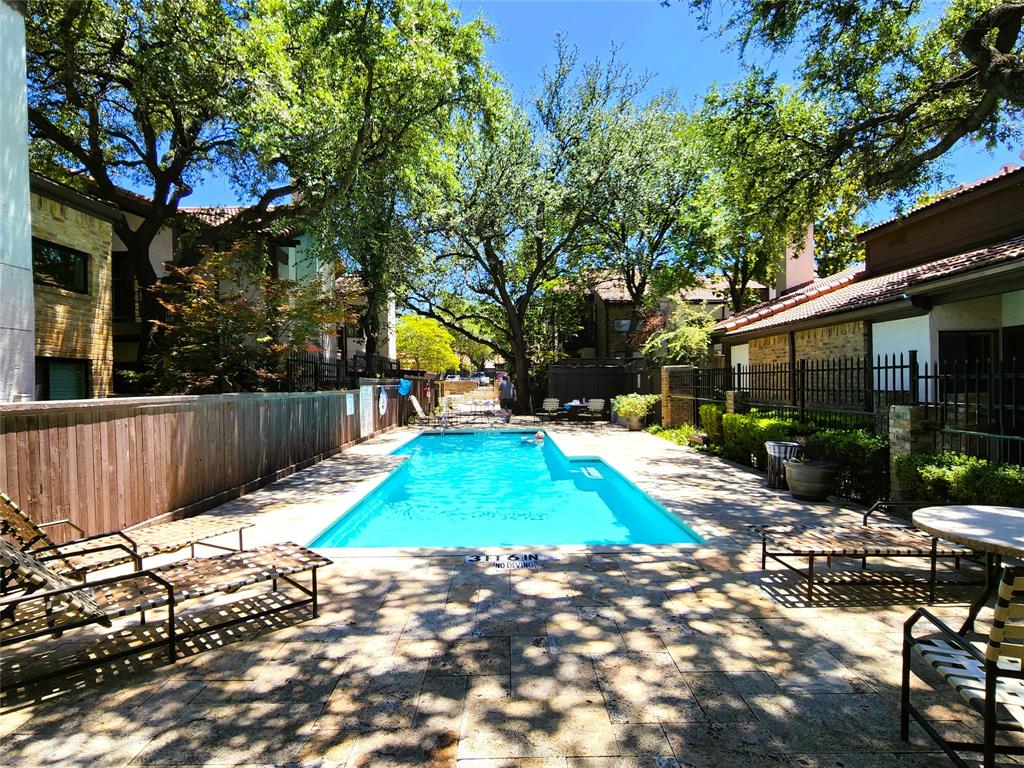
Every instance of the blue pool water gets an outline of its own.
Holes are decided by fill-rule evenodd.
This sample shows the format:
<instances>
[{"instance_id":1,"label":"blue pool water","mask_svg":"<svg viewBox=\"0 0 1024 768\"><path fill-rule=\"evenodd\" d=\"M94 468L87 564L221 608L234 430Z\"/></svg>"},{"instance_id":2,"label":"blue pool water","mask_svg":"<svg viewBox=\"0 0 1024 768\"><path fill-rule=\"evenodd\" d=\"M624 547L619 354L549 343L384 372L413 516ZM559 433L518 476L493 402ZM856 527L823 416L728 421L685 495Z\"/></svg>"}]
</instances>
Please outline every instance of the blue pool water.
<instances>
[{"instance_id":1,"label":"blue pool water","mask_svg":"<svg viewBox=\"0 0 1024 768\"><path fill-rule=\"evenodd\" d=\"M312 547L480 547L510 545L625 544L697 543L702 540L641 491L599 459L568 459L548 438L543 445L524 443L525 433L506 432L422 434L394 453L410 457L384 482L313 541Z\"/></svg>"}]
</instances>

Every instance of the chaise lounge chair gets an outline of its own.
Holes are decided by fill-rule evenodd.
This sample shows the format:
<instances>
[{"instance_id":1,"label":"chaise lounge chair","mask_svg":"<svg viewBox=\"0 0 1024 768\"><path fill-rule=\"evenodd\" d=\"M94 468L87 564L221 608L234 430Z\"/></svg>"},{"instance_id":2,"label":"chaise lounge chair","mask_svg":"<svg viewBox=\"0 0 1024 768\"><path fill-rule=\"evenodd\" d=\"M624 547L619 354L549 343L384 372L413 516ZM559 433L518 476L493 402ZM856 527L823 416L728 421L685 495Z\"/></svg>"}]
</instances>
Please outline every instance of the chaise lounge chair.
<instances>
[{"instance_id":1,"label":"chaise lounge chair","mask_svg":"<svg viewBox=\"0 0 1024 768\"><path fill-rule=\"evenodd\" d=\"M562 417L566 413L560 404L557 398L545 398L542 403L541 410L535 414L538 419L547 419L556 420Z\"/></svg>"},{"instance_id":2,"label":"chaise lounge chair","mask_svg":"<svg viewBox=\"0 0 1024 768\"><path fill-rule=\"evenodd\" d=\"M595 422L604 420L604 416L605 400L601 398L594 398L588 401L587 408L579 413L579 419L591 424Z\"/></svg>"},{"instance_id":3,"label":"chaise lounge chair","mask_svg":"<svg viewBox=\"0 0 1024 768\"><path fill-rule=\"evenodd\" d=\"M4 662L4 688L16 688L51 677L65 675L97 664L96 659L88 659L29 678L13 674L20 666L7 647L47 635L58 637L70 630L95 624L110 628L113 619L139 613L145 623L145 611L167 608L165 637L149 631L140 643L128 648L112 646L101 658L105 662L164 646L172 663L177 659L177 644L199 633L310 604L312 617L318 616L316 571L332 561L293 543L278 544L206 558L194 558L163 566L84 583L68 580L31 555L0 539L0 566L11 570L26 591L0 597L0 655ZM212 625L205 623L197 629L184 629L176 625L175 616L183 602L218 593L225 594L268 581L276 593L279 579L299 590L305 597L290 601L275 601L272 606L257 612L237 615ZM309 587L290 577L303 572L311 573Z\"/></svg>"},{"instance_id":4,"label":"chaise lounge chair","mask_svg":"<svg viewBox=\"0 0 1024 768\"><path fill-rule=\"evenodd\" d=\"M917 529L893 522L868 525L868 518L875 511L901 505L889 502L878 502L863 515L864 526L847 525L809 526L763 526L759 528L762 546L761 568L766 568L768 557L807 579L807 602L813 599L815 558L824 558L829 568L833 558L848 558L860 560L862 570L867 570L867 557L905 558L928 558L930 562L929 589L929 603L934 601L937 558L953 558L958 569L961 557L973 556L973 550L953 543L943 542ZM786 559L806 559L806 570L799 569Z\"/></svg>"},{"instance_id":5,"label":"chaise lounge chair","mask_svg":"<svg viewBox=\"0 0 1024 768\"><path fill-rule=\"evenodd\" d=\"M409 395L408 398L415 412L415 416L410 419L410 425L415 426L437 427L438 426L452 426L454 422L453 414L449 414L440 416L430 416L425 413L420 403L415 395Z\"/></svg>"},{"instance_id":6,"label":"chaise lounge chair","mask_svg":"<svg viewBox=\"0 0 1024 768\"><path fill-rule=\"evenodd\" d=\"M29 552L62 575L80 579L92 572L131 562L140 571L144 559L160 554L172 553L190 547L194 557L196 544L224 551L237 551L207 540L220 536L238 532L238 551L243 549L243 530L253 525L241 517L202 515L128 530L92 535L57 545L45 530L62 524L82 530L66 519L39 524L34 521L7 495L0 491L0 535L12 541L23 551ZM0 594L4 594L7 574L0 569Z\"/></svg>"},{"instance_id":7,"label":"chaise lounge chair","mask_svg":"<svg viewBox=\"0 0 1024 768\"><path fill-rule=\"evenodd\" d=\"M1024 749L1018 740L1014 745L996 744L996 737L999 733L1024 731L1024 579L1024 567L1005 568L999 587L992 624L984 652L925 609L919 609L905 622L902 663L900 736L905 741L909 741L909 718L913 717L959 768L977 765L977 761L966 762L958 752L981 753L983 768L994 768L996 754L1023 755ZM935 728L931 718L926 717L911 703L911 653L917 653L975 710L983 716L982 742L960 742L947 740ZM914 629L923 618L932 632L928 637L914 636Z\"/></svg>"}]
</instances>

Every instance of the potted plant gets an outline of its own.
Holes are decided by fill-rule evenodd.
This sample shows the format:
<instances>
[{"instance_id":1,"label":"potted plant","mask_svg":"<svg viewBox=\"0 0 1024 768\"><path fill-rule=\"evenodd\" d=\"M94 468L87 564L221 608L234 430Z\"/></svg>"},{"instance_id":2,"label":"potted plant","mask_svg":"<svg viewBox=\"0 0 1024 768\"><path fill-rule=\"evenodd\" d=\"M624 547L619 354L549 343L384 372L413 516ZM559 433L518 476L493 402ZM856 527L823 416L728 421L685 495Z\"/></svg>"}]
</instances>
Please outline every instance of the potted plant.
<instances>
[{"instance_id":1,"label":"potted plant","mask_svg":"<svg viewBox=\"0 0 1024 768\"><path fill-rule=\"evenodd\" d=\"M631 431L638 431L643 429L645 418L653 406L660 398L656 395L644 395L637 393L615 396L612 401L615 414L625 420L627 428Z\"/></svg>"},{"instance_id":2,"label":"potted plant","mask_svg":"<svg viewBox=\"0 0 1024 768\"><path fill-rule=\"evenodd\" d=\"M792 494L797 499L813 501L826 501L834 487L837 470L836 465L830 462L792 458L784 462L787 483Z\"/></svg>"}]
</instances>

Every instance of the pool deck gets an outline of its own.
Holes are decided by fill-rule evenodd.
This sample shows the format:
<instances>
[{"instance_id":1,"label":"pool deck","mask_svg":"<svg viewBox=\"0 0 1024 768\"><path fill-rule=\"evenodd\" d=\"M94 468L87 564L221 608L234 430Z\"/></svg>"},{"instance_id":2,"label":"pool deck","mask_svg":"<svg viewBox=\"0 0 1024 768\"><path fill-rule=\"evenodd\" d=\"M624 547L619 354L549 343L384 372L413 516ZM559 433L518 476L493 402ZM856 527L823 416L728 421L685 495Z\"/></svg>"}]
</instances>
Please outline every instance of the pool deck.
<instances>
[{"instance_id":1,"label":"pool deck","mask_svg":"<svg viewBox=\"0 0 1024 768\"><path fill-rule=\"evenodd\" d=\"M870 580L823 583L813 607L804 605L801 580L777 566L760 569L759 542L748 526L770 522L859 521L852 508L800 502L765 487L764 476L648 435L609 426L548 426L548 431L567 455L600 456L703 535L705 544L656 547L562 548L536 569L508 571L465 561L466 551L329 551L336 563L320 572L321 615L310 621L284 614L276 621L201 637L173 667L159 658L129 660L59 682L52 695L12 701L0 713L0 766L116 766L203 765L416 766L472 768L733 768L916 768L951 765L918 730L909 745L897 738L901 623L925 597L924 584L888 578L885 563ZM305 543L384 478L402 460L387 454L415 433L402 429L382 436L219 508L218 513L251 516L247 545L286 540ZM939 729L976 739L980 720L942 683L931 677L914 691ZM963 615L969 587L944 587L934 612L951 617ZM63 650L89 652L93 633L84 629L53 642ZM123 624L111 632L128 641L143 629Z\"/></svg>"}]
</instances>

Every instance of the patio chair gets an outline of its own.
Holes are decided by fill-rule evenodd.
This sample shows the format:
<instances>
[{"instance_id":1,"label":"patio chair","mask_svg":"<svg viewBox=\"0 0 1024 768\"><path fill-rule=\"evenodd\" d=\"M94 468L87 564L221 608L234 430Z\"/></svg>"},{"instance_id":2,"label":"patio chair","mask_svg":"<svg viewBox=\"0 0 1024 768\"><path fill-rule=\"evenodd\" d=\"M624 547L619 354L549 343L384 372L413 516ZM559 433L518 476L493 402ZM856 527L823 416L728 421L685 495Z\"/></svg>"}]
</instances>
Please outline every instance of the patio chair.
<instances>
[{"instance_id":1,"label":"patio chair","mask_svg":"<svg viewBox=\"0 0 1024 768\"><path fill-rule=\"evenodd\" d=\"M547 419L556 420L562 417L565 413L557 398L545 398L542 403L541 410L535 414L538 419Z\"/></svg>"},{"instance_id":2,"label":"patio chair","mask_svg":"<svg viewBox=\"0 0 1024 768\"><path fill-rule=\"evenodd\" d=\"M953 558L955 567L959 570L960 558L975 554L970 548L939 540L917 529L893 522L869 525L868 518L873 512L898 505L890 502L879 502L865 513L863 526L847 525L807 526L791 525L758 527L762 545L761 567L766 569L768 557L807 579L806 593L807 601L813 600L815 559L825 558L827 567L831 568L833 558L848 558L860 561L861 570L867 570L867 557L906 558L928 558L930 562L929 585L929 604L934 602L937 562L938 558ZM806 561L806 570L799 569L787 560L795 558Z\"/></svg>"},{"instance_id":3,"label":"patio chair","mask_svg":"<svg viewBox=\"0 0 1024 768\"><path fill-rule=\"evenodd\" d=\"M409 395L409 400L412 405L416 415L409 419L409 426L424 426L428 427L447 426L451 426L454 421L453 415L432 416L425 413L420 403L415 395Z\"/></svg>"},{"instance_id":4,"label":"patio chair","mask_svg":"<svg viewBox=\"0 0 1024 768\"><path fill-rule=\"evenodd\" d=\"M201 515L138 528L92 535L59 544L52 540L46 529L65 524L80 532L80 528L66 519L37 524L7 495L0 491L0 533L22 550L31 553L65 576L83 578L90 573L131 562L136 570L141 570L144 559L160 554L168 554L190 547L194 557L197 544L224 551L237 551L221 545L210 543L209 539L238 532L238 551L243 549L243 530L254 524L243 518L234 516ZM9 573L0 567L0 595L5 592Z\"/></svg>"},{"instance_id":5,"label":"patio chair","mask_svg":"<svg viewBox=\"0 0 1024 768\"><path fill-rule=\"evenodd\" d=\"M577 418L591 424L604 419L605 400L600 398L594 398L588 401L587 409L580 412Z\"/></svg>"},{"instance_id":6,"label":"patio chair","mask_svg":"<svg viewBox=\"0 0 1024 768\"><path fill-rule=\"evenodd\" d=\"M163 647L172 663L176 660L178 643L199 634L278 612L310 605L312 618L318 616L316 571L332 561L291 542L203 558L195 558L146 570L105 578L89 583L75 582L50 569L44 562L0 539L0 565L13 571L19 582L27 585L26 591L0 597L0 656L4 661L5 688L19 687L51 677L62 676L97 664L95 657L29 678L11 674L19 666L7 647L48 635L59 637L70 630L96 624L111 628L113 619L140 613L143 625L147 611L166 607L165 635L151 631L129 647L112 639L110 648L101 655L103 662ZM218 593L225 594L268 581L277 593L279 580L296 588L304 597L288 601L276 600L266 608L241 615L222 612L231 617L214 623L191 622L199 628L178 627L174 616L184 602ZM309 571L311 584L307 587L291 577Z\"/></svg>"},{"instance_id":7,"label":"patio chair","mask_svg":"<svg viewBox=\"0 0 1024 768\"><path fill-rule=\"evenodd\" d=\"M1024 567L1005 568L1000 584L991 628L984 653L967 638L957 633L926 609L919 609L905 622L902 661L900 734L903 741L909 741L909 724L912 716L959 768L978 764L974 761L967 763L958 752L982 753L984 768L994 768L996 754L1023 755L1024 748L1019 742L1013 746L996 744L998 733L1024 731L1024 594ZM910 685L912 651L920 655L983 719L983 740L979 742L950 741L939 734L932 724L912 703ZM933 633L924 637L914 636L914 629L923 619Z\"/></svg>"}]
</instances>

